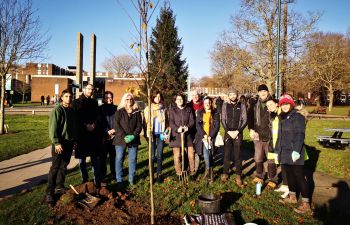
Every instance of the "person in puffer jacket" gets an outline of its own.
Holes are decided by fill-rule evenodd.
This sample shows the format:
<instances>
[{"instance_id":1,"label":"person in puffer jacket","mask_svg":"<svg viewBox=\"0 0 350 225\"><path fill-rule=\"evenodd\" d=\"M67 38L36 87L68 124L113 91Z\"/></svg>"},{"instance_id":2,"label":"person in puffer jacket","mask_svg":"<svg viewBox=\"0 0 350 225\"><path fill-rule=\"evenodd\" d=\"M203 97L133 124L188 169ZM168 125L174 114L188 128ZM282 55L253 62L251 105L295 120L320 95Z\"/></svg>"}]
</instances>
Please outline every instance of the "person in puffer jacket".
<instances>
[{"instance_id":1,"label":"person in puffer jacket","mask_svg":"<svg viewBox=\"0 0 350 225\"><path fill-rule=\"evenodd\" d=\"M304 173L305 151L304 147L305 131L306 128L305 123L305 117L294 109L295 104L290 95L284 94L279 101L279 105L281 108L281 113L279 116L280 121L277 141L276 146L276 152L278 155L278 160L282 166L283 170L285 170L287 175L289 194L286 198L279 201L284 204L297 203L296 190L300 190L302 202L298 208L294 208L294 211L298 213L310 213L311 211L308 185Z\"/></svg>"}]
</instances>

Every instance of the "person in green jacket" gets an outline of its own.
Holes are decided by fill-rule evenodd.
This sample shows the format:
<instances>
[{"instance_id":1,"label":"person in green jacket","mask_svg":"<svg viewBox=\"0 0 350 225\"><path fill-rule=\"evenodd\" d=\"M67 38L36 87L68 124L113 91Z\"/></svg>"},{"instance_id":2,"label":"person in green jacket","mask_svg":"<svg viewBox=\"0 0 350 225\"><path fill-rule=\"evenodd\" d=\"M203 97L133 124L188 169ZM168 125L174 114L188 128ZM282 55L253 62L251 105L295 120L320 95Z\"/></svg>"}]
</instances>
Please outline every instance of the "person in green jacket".
<instances>
[{"instance_id":1,"label":"person in green jacket","mask_svg":"<svg viewBox=\"0 0 350 225\"><path fill-rule=\"evenodd\" d=\"M71 156L72 152L76 145L77 130L75 120L75 113L71 107L72 97L72 93L70 89L66 89L62 91L61 98L61 103L54 108L51 112L49 122L49 135L52 145L52 165L51 165L48 177L48 185L46 191L46 202L52 206L55 204L55 195L59 195L63 194L65 190L64 185L67 167L70 161Z\"/></svg>"}]
</instances>

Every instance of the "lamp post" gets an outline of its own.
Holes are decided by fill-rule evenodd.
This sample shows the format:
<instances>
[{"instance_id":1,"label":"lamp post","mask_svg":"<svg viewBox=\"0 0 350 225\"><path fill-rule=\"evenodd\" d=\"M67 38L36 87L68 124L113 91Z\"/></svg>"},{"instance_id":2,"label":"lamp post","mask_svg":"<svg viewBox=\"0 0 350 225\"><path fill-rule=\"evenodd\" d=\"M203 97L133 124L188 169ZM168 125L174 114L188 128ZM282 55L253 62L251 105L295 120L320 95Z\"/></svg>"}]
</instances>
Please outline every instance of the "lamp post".
<instances>
[{"instance_id":1,"label":"lamp post","mask_svg":"<svg viewBox=\"0 0 350 225\"><path fill-rule=\"evenodd\" d=\"M281 11L281 0L278 0L278 17L277 32L276 49L276 97L278 100L281 94L281 80L279 68L280 68L279 62L280 50L280 29Z\"/></svg>"}]
</instances>

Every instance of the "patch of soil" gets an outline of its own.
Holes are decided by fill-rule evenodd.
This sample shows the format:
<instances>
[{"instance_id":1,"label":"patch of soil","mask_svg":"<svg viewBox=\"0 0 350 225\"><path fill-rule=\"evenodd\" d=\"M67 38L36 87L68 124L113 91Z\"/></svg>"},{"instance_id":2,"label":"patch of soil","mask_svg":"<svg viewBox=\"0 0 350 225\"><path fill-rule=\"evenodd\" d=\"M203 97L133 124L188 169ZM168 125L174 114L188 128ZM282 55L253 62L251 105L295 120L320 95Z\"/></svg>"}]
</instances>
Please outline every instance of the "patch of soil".
<instances>
[{"instance_id":1,"label":"patch of soil","mask_svg":"<svg viewBox=\"0 0 350 225\"><path fill-rule=\"evenodd\" d=\"M134 201L130 200L130 193L123 193L119 192L115 193L110 192L106 187L102 187L99 191L94 185L92 181L81 185L75 186L75 188L80 194L87 193L99 198L100 198L100 202L95 207L91 209L78 203L79 197L72 190L68 190L59 200L54 208L55 214L57 220L68 220L77 225L94 224L115 225L134 224L143 225L150 224L150 208ZM156 224L169 225L182 224L179 218L167 216L157 216L155 219Z\"/></svg>"}]
</instances>

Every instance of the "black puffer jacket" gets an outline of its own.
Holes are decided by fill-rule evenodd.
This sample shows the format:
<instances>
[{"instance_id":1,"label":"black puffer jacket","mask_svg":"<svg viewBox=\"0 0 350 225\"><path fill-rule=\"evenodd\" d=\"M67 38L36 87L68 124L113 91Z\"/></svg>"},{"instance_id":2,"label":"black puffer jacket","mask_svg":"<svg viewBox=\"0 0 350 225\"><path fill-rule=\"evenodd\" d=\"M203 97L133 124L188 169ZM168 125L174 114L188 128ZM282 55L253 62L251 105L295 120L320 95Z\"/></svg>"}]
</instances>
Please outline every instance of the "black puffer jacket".
<instances>
[{"instance_id":1,"label":"black puffer jacket","mask_svg":"<svg viewBox=\"0 0 350 225\"><path fill-rule=\"evenodd\" d=\"M107 141L110 142L113 140L108 140L109 138L108 131L114 128L115 126L115 115L117 110L117 106L113 104L104 104L99 107L101 116L102 116L102 126L103 136L103 140L106 144Z\"/></svg>"},{"instance_id":2,"label":"black puffer jacket","mask_svg":"<svg viewBox=\"0 0 350 225\"><path fill-rule=\"evenodd\" d=\"M113 145L118 145L126 147L126 146L131 147L135 147L141 144L140 141L140 135L142 128L142 120L141 113L138 109L134 109L130 114L127 112L125 108L122 108L117 111L115 118L115 127L116 133L115 137L113 141ZM127 144L125 143L124 139L126 135L134 135L135 139L131 142Z\"/></svg>"},{"instance_id":3,"label":"black puffer jacket","mask_svg":"<svg viewBox=\"0 0 350 225\"><path fill-rule=\"evenodd\" d=\"M279 115L280 119L278 135L275 152L278 154L278 160L280 164L293 165L304 165L305 149L304 151L305 128L305 117L299 113L295 110L293 110L284 116L281 114ZM294 163L291 156L293 151L300 153L300 158Z\"/></svg>"}]
</instances>

